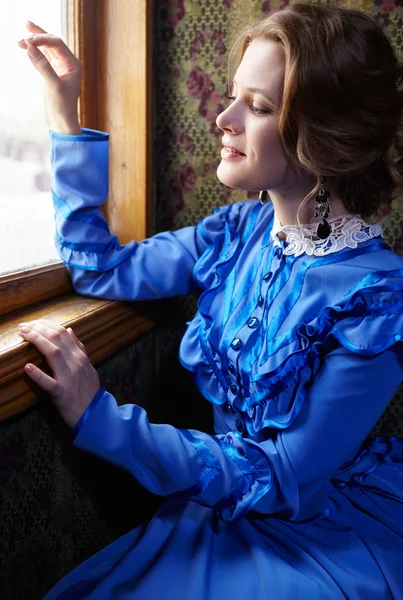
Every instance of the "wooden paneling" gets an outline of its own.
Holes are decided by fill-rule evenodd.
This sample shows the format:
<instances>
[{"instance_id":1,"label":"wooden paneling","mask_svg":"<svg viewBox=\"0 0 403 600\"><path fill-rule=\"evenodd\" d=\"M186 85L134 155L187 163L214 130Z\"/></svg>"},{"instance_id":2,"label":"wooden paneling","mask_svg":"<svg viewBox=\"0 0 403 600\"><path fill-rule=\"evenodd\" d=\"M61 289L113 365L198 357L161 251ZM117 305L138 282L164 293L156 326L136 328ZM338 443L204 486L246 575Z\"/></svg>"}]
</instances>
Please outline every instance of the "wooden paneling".
<instances>
[{"instance_id":1,"label":"wooden paneling","mask_svg":"<svg viewBox=\"0 0 403 600\"><path fill-rule=\"evenodd\" d=\"M98 92L102 100L99 106L98 128L110 132L110 193L106 209L106 213L111 230L117 234L121 243L127 243L133 239L140 240L150 235L152 146L152 0L103 0L101 36L99 41L102 51L98 57Z\"/></svg>"},{"instance_id":2,"label":"wooden paneling","mask_svg":"<svg viewBox=\"0 0 403 600\"><path fill-rule=\"evenodd\" d=\"M59 325L72 328L77 336L85 345L91 362L95 365L153 328L154 324L150 317L147 305L115 302L86 298L71 293L38 304L35 308L21 310L4 317L0 324L0 421L22 411L37 401L41 395L40 389L34 386L24 372L24 365L30 361L51 374L44 358L33 346L22 340L19 334L18 323L45 318Z\"/></svg>"},{"instance_id":3,"label":"wooden paneling","mask_svg":"<svg viewBox=\"0 0 403 600\"><path fill-rule=\"evenodd\" d=\"M0 278L0 315L4 315L30 305L67 292L72 290L71 282L66 267L62 262L41 267L29 269L25 271L16 272Z\"/></svg>"}]
</instances>

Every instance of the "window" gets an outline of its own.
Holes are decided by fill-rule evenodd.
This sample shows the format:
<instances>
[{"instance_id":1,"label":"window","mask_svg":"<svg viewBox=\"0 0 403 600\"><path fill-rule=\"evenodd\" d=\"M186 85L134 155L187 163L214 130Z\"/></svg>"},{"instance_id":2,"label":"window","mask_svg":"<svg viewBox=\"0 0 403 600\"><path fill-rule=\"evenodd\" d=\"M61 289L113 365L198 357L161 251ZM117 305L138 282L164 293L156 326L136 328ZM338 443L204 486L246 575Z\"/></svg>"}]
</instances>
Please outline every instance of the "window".
<instances>
[{"instance_id":1,"label":"window","mask_svg":"<svg viewBox=\"0 0 403 600\"><path fill-rule=\"evenodd\" d=\"M25 53L15 43L28 33L24 23L28 18L56 35L65 37L62 25L65 14L62 0L43 0L37 3L30 0L19 0L19 2L7 2L1 7L0 34L0 53L8 58L2 62L3 80L4 87L0 96L0 210L1 218L0 255L0 273L59 260L52 239L53 227L53 213L49 189L50 185L48 151L48 138L44 115L42 78L34 69Z\"/></svg>"},{"instance_id":2,"label":"window","mask_svg":"<svg viewBox=\"0 0 403 600\"><path fill-rule=\"evenodd\" d=\"M105 211L111 230L118 236L121 244L133 239L140 240L150 234L149 225L151 219L152 97L152 0L45 0L55 5L60 3L61 13L65 15L65 34L70 47L83 63L83 78L79 109L82 126L111 132L110 161L110 192ZM41 356L18 338L18 322L41 317L72 327L87 347L91 361L98 362L152 327L152 321L141 307L122 303L83 298L73 292L64 264L59 262L33 268L24 267L20 270L7 273L0 267L0 410L0 420L16 414L38 399L24 377L23 366L28 360L41 366ZM34 3L30 0L23 0L28 6L43 5L46 1ZM18 233L14 230L14 242L19 243ZM0 14L4 23L4 10L2 5ZM124 94L115 92L123 89L122 81L125 85ZM24 2L20 1L12 4L21 7ZM28 18L37 19L31 12ZM22 35L20 31L13 43ZM31 67L34 76L40 77ZM53 232L49 236L53 244ZM13 81L18 74L13 72Z\"/></svg>"}]
</instances>

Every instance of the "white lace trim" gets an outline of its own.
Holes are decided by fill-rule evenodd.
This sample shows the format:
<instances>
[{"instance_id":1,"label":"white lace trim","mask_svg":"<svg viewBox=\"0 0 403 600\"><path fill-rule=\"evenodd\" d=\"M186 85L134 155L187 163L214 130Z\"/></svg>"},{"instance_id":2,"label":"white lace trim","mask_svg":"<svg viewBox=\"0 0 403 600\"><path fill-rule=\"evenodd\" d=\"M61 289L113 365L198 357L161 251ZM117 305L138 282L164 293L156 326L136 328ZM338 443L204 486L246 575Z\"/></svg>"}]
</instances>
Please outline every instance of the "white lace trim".
<instances>
[{"instance_id":1,"label":"white lace trim","mask_svg":"<svg viewBox=\"0 0 403 600\"><path fill-rule=\"evenodd\" d=\"M276 218L271 232L271 236L276 246L282 245L278 236L279 232L285 232L287 245L283 251L283 255L292 255L299 256L305 253L311 256L325 256L329 254L337 252L346 248L357 248L358 244L382 235L382 227L378 224L369 224L359 217L355 215L346 214L340 217L335 217L328 220L331 230L330 235L324 240L317 237L316 233L317 223L296 225L288 225L282 226Z\"/></svg>"}]
</instances>

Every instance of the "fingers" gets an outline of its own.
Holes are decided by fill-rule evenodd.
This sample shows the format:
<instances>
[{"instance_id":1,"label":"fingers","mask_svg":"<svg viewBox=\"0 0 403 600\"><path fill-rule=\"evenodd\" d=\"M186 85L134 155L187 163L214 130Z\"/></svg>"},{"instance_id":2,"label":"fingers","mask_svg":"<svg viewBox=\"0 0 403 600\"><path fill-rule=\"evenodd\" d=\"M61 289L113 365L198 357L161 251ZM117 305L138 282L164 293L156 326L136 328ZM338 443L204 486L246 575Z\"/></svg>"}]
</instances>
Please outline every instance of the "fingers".
<instances>
[{"instance_id":1,"label":"fingers","mask_svg":"<svg viewBox=\"0 0 403 600\"><path fill-rule=\"evenodd\" d=\"M62 349L67 349L71 352L76 347L88 357L88 354L84 345L76 336L74 332L70 327L66 330L65 328L45 319L41 319L28 323L22 323L19 325L21 334L26 337L27 333L24 332L22 328L26 327L30 330L34 329L35 331L49 343ZM48 349L52 351L51 345L44 343L42 348L46 351ZM74 343L73 349L71 346L70 340Z\"/></svg>"},{"instance_id":2,"label":"fingers","mask_svg":"<svg viewBox=\"0 0 403 600\"><path fill-rule=\"evenodd\" d=\"M79 341L74 332L71 328L68 328L67 331L80 350L82 350L88 357L88 354L85 347L83 343Z\"/></svg>"},{"instance_id":3,"label":"fingers","mask_svg":"<svg viewBox=\"0 0 403 600\"><path fill-rule=\"evenodd\" d=\"M24 49L27 49L27 45L25 41L26 37L33 37L36 33L36 35L41 34L46 34L47 32L43 29L31 21L27 21L26 26L28 30L31 34L34 34L31 36L26 36L22 39L17 42L20 47Z\"/></svg>"},{"instance_id":4,"label":"fingers","mask_svg":"<svg viewBox=\"0 0 403 600\"><path fill-rule=\"evenodd\" d=\"M32 344L43 354L53 371L53 378L44 373L34 365L29 363L25 366L25 370L29 377L44 390L49 393L61 416L70 427L74 427L90 403L100 386L98 373L87 357L84 346L76 337L71 328L66 329L47 320L41 319L25 324L20 324L20 335L28 342Z\"/></svg>"},{"instance_id":5,"label":"fingers","mask_svg":"<svg viewBox=\"0 0 403 600\"><path fill-rule=\"evenodd\" d=\"M31 324L30 326L26 325L20 326L20 335L27 341L32 344L44 355L52 369L55 375L61 365L62 359L61 343L59 346L45 337L38 331L39 327L35 324ZM48 331L47 335L50 337Z\"/></svg>"},{"instance_id":6,"label":"fingers","mask_svg":"<svg viewBox=\"0 0 403 600\"><path fill-rule=\"evenodd\" d=\"M62 59L70 59L75 57L69 48L62 39L51 34L45 34L40 34L26 37L20 42L24 41L28 48L30 46L42 47L47 50L51 50L57 58Z\"/></svg>"},{"instance_id":7,"label":"fingers","mask_svg":"<svg viewBox=\"0 0 403 600\"><path fill-rule=\"evenodd\" d=\"M27 21L26 24L27 29L33 34L46 33L46 31L31 21Z\"/></svg>"},{"instance_id":8,"label":"fingers","mask_svg":"<svg viewBox=\"0 0 403 600\"><path fill-rule=\"evenodd\" d=\"M24 368L29 377L45 391L52 395L56 393L57 389L57 385L56 381L46 374L32 363L27 363Z\"/></svg>"},{"instance_id":9,"label":"fingers","mask_svg":"<svg viewBox=\"0 0 403 600\"><path fill-rule=\"evenodd\" d=\"M86 349L84 345L76 336L74 332L70 326L66 330L70 337L81 351L85 353L88 356ZM43 319L39 319L37 322L46 326L58 333L64 334L64 329L48 320Z\"/></svg>"},{"instance_id":10,"label":"fingers","mask_svg":"<svg viewBox=\"0 0 403 600\"><path fill-rule=\"evenodd\" d=\"M54 84L56 86L59 82L59 78L58 76L52 67L49 61L41 51L34 45L27 45L27 53L33 65L40 74L41 74L48 85Z\"/></svg>"},{"instance_id":11,"label":"fingers","mask_svg":"<svg viewBox=\"0 0 403 600\"><path fill-rule=\"evenodd\" d=\"M60 38L45 32L34 35L27 36L17 42L19 47L26 50L30 47L40 47L43 53L45 53L48 58L53 58L74 63L77 61L75 56L64 41Z\"/></svg>"}]
</instances>

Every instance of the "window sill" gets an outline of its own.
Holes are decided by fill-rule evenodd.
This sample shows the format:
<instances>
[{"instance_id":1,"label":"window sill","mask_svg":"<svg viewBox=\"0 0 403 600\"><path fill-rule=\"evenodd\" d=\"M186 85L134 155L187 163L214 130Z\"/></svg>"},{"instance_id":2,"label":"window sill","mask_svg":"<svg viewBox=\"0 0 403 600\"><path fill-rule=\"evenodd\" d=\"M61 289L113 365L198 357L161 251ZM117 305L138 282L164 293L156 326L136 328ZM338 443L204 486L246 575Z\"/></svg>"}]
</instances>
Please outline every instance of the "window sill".
<instances>
[{"instance_id":1,"label":"window sill","mask_svg":"<svg viewBox=\"0 0 403 600\"><path fill-rule=\"evenodd\" d=\"M3 316L0 321L0 421L20 413L40 399L40 391L25 374L24 365L29 361L51 374L47 363L38 351L19 336L18 324L23 321L45 318L65 327L71 327L85 346L92 363L96 365L143 334L154 328L155 324L146 305L95 299L83 297L73 292L69 292Z\"/></svg>"}]
</instances>

